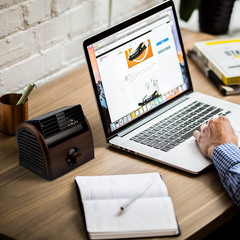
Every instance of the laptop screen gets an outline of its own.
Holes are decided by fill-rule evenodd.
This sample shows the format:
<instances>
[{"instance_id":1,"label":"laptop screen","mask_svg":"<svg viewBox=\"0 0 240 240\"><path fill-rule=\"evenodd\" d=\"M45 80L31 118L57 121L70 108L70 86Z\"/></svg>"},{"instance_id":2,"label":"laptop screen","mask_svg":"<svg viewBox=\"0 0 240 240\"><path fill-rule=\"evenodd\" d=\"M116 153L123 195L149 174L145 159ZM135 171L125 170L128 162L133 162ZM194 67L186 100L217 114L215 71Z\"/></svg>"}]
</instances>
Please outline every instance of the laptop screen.
<instances>
[{"instance_id":1,"label":"laptop screen","mask_svg":"<svg viewBox=\"0 0 240 240\"><path fill-rule=\"evenodd\" d=\"M112 135L137 120L147 115L176 98L183 93L192 89L191 81L189 75L179 33L179 29L175 20L173 8L171 5L164 7L158 6L160 10L153 13L150 11L144 13L140 21L136 16L133 21L129 20L124 23L105 31L102 35L98 34L96 37L92 37L92 42L88 39L85 43L85 51L98 103L105 132L108 136Z\"/></svg>"}]
</instances>

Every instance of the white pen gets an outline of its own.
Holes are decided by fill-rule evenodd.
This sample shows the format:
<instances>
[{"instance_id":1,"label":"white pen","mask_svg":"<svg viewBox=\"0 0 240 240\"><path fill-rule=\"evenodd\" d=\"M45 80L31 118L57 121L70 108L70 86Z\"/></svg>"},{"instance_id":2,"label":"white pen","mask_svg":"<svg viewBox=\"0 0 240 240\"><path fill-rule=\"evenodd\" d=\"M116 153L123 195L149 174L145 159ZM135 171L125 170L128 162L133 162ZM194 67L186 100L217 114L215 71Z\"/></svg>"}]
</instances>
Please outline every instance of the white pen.
<instances>
[{"instance_id":1,"label":"white pen","mask_svg":"<svg viewBox=\"0 0 240 240\"><path fill-rule=\"evenodd\" d=\"M151 182L148 182L146 186L145 186L139 191L135 194L120 207L120 208L122 211L126 209L131 203L139 197L152 185L153 181L149 181Z\"/></svg>"}]
</instances>

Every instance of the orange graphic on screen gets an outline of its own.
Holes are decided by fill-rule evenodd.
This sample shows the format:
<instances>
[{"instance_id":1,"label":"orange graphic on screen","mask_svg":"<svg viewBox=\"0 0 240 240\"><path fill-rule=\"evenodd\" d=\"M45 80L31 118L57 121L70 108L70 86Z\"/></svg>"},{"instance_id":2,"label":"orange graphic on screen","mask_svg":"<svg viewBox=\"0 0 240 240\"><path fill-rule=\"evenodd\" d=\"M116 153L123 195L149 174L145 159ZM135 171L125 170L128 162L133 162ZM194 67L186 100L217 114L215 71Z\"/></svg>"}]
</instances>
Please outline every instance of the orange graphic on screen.
<instances>
[{"instance_id":1,"label":"orange graphic on screen","mask_svg":"<svg viewBox=\"0 0 240 240\"><path fill-rule=\"evenodd\" d=\"M144 61L153 56L153 54L151 44L149 39L146 41L142 42L138 44L136 48L133 49L131 48L125 51L125 54L128 66L130 68Z\"/></svg>"},{"instance_id":2,"label":"orange graphic on screen","mask_svg":"<svg viewBox=\"0 0 240 240\"><path fill-rule=\"evenodd\" d=\"M183 57L183 53L182 52L178 52L178 57L179 63L183 63L184 61Z\"/></svg>"},{"instance_id":3,"label":"orange graphic on screen","mask_svg":"<svg viewBox=\"0 0 240 240\"><path fill-rule=\"evenodd\" d=\"M97 62L94 49L93 47L92 47L88 49L90 59L92 66L93 71L96 82L96 83L101 80L100 76L100 72L99 71Z\"/></svg>"}]
</instances>

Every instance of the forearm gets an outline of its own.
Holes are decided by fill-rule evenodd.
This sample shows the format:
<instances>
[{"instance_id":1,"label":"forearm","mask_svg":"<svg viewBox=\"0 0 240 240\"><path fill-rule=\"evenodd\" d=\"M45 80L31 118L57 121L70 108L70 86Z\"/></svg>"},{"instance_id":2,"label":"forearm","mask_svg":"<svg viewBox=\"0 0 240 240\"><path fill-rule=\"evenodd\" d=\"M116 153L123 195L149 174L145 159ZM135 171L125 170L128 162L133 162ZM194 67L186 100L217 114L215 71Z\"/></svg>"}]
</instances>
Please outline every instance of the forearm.
<instances>
[{"instance_id":1,"label":"forearm","mask_svg":"<svg viewBox=\"0 0 240 240\"><path fill-rule=\"evenodd\" d=\"M219 174L221 180L225 189L231 198L235 203L237 205L240 207L240 151L239 149L236 145L229 143L225 144L223 144L216 147L213 152L212 156L213 162Z\"/></svg>"}]
</instances>

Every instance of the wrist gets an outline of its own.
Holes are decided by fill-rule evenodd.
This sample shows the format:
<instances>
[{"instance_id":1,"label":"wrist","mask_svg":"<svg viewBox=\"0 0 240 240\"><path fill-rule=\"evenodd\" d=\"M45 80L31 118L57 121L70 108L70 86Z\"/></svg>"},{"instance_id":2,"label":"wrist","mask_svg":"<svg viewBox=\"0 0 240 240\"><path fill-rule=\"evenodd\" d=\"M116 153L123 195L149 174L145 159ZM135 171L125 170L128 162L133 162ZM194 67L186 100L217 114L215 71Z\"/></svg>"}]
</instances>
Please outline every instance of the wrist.
<instances>
[{"instance_id":1,"label":"wrist","mask_svg":"<svg viewBox=\"0 0 240 240\"><path fill-rule=\"evenodd\" d=\"M215 145L211 147L210 146L209 153L209 158L212 159L212 157L214 150L220 145Z\"/></svg>"}]
</instances>

